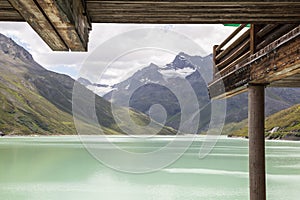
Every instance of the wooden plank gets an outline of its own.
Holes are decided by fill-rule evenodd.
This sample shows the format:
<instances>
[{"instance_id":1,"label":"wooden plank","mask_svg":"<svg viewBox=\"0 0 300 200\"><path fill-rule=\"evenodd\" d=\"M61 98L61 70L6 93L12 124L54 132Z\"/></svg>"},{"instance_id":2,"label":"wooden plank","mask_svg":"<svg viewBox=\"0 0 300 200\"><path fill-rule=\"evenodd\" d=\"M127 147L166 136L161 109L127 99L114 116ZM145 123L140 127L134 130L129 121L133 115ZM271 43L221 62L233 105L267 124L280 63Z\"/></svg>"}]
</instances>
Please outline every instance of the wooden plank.
<instances>
[{"instance_id":1,"label":"wooden plank","mask_svg":"<svg viewBox=\"0 0 300 200\"><path fill-rule=\"evenodd\" d=\"M282 82L274 82L270 84L270 87L286 87L295 88L300 87L300 79L296 82L297 81L286 82L280 83Z\"/></svg>"},{"instance_id":2,"label":"wooden plank","mask_svg":"<svg viewBox=\"0 0 300 200\"><path fill-rule=\"evenodd\" d=\"M82 1L75 0L67 1L45 0L36 0L36 1L45 14L68 47L70 49L73 51L87 51L89 30L90 30L91 26L87 16L84 14L85 10L83 6Z\"/></svg>"},{"instance_id":3,"label":"wooden plank","mask_svg":"<svg viewBox=\"0 0 300 200\"><path fill-rule=\"evenodd\" d=\"M248 88L245 86L241 86L243 87L240 87L236 89L226 92L225 93L220 95L220 96L215 97L214 99L225 99L230 98L237 95L241 94L245 92L247 92Z\"/></svg>"},{"instance_id":4,"label":"wooden plank","mask_svg":"<svg viewBox=\"0 0 300 200\"><path fill-rule=\"evenodd\" d=\"M241 92L244 91L245 88L247 84L250 80L250 68L249 66L245 66L237 69L216 80L209 84L208 88L209 88L210 97L215 99L222 98L228 95L232 96Z\"/></svg>"},{"instance_id":5,"label":"wooden plank","mask_svg":"<svg viewBox=\"0 0 300 200\"><path fill-rule=\"evenodd\" d=\"M221 13L208 13L210 14L203 12L181 12L183 13L177 12L167 12L147 11L146 13L140 12L141 13L129 12L110 12L105 11L101 12L94 12L96 13L90 12L92 18L99 17L101 17L106 18L104 17L118 18L123 17L126 19L135 18L133 17L150 18L148 19L163 17L161 20L163 21L166 18L173 18L177 20L181 20L178 18L199 18L198 20L204 19L203 20L211 18L214 19L225 19L229 20L231 17L233 21L234 20L248 19L249 18L258 21L258 19L265 20L281 21L282 20L293 20L293 21L299 17L299 21L300 19L299 14L289 14L286 18L284 15L272 14L265 14L256 15L244 13L238 13L230 15L231 14Z\"/></svg>"},{"instance_id":6,"label":"wooden plank","mask_svg":"<svg viewBox=\"0 0 300 200\"><path fill-rule=\"evenodd\" d=\"M216 66L219 70L223 69L225 67L229 64L235 59L236 59L240 56L244 54L245 52L249 50L250 44L250 40L248 40L242 44L238 49L227 58Z\"/></svg>"},{"instance_id":7,"label":"wooden plank","mask_svg":"<svg viewBox=\"0 0 300 200\"><path fill-rule=\"evenodd\" d=\"M52 50L59 51L67 51L68 49L64 42L50 22L49 22L47 18L40 9L34 0L8 0L11 4L20 14L29 24L40 36L48 45Z\"/></svg>"},{"instance_id":8,"label":"wooden plank","mask_svg":"<svg viewBox=\"0 0 300 200\"><path fill-rule=\"evenodd\" d=\"M217 23L299 23L300 19L299 13L300 11L300 1L237 1L227 0L223 2L222 0L216 1L206 0L202 1L192 0L154 0L150 1L142 0L122 1L108 0L104 1L90 0L77 0L76 3L86 2L87 12L90 16L91 21L94 23L170 23L178 24ZM24 18L16 14L15 10L8 10L5 16L0 14L0 20L19 21L24 21ZM10 7L7 0L0 0L0 8L8 8ZM74 0L52 0L59 4L62 2L66 3L76 1ZM14 2L18 0L10 0ZM31 1L36 2L36 0Z\"/></svg>"},{"instance_id":9,"label":"wooden plank","mask_svg":"<svg viewBox=\"0 0 300 200\"><path fill-rule=\"evenodd\" d=\"M145 0L126 0L128 1L122 0L124 1L116 0L100 0L102 1L94 0L86 0L87 5L89 6L93 5L94 6L100 6L105 4L116 5L122 4L129 5L133 5L133 4L146 6L147 5L151 4L162 5L172 5L176 6L180 5L184 6L189 5L203 5L208 6L206 5L215 6L235 6L233 7L246 6L254 7L261 6L270 6L275 7L280 6L284 6L299 5L300 3L299 1L272 1L272 4L268 1L260 1L258 0L254 1L250 1L244 0L245 1L225 0L227 1L217 0L213 1L209 0L205 1L205 0L198 1L200 0Z\"/></svg>"},{"instance_id":10,"label":"wooden plank","mask_svg":"<svg viewBox=\"0 0 300 200\"><path fill-rule=\"evenodd\" d=\"M300 20L299 12L300 6L300 2L294 1L271 1L273 3L261 1L224 1L183 1L172 0L162 1L145 1L141 0L137 1L99 1L87 0L87 9L90 14L92 22L97 23L167 23L183 24L208 23L278 23L284 23L291 22L298 23Z\"/></svg>"},{"instance_id":11,"label":"wooden plank","mask_svg":"<svg viewBox=\"0 0 300 200\"><path fill-rule=\"evenodd\" d=\"M0 21L25 21L21 15L14 9L13 10L9 9L8 11L8 9L6 10L0 9Z\"/></svg>"},{"instance_id":12,"label":"wooden plank","mask_svg":"<svg viewBox=\"0 0 300 200\"><path fill-rule=\"evenodd\" d=\"M267 12L260 8L254 8L248 9L250 8L241 7L238 9L234 7L210 6L192 6L178 7L170 5L164 6L148 6L150 7L132 5L130 6L125 5L124 7L120 5L121 6L110 6L104 5L100 7L92 7L88 8L89 12L96 12L100 11L113 12L131 12L136 13L148 11L167 12L187 12L185 11L194 12L201 11L207 13L223 13L227 12L229 14L238 13L259 14L265 14L269 12ZM296 14L297 11L299 11L299 8L297 7L290 10L285 10L287 9L282 10L277 7L272 10L272 14L277 14L273 11L278 11L277 15L284 14Z\"/></svg>"},{"instance_id":13,"label":"wooden plank","mask_svg":"<svg viewBox=\"0 0 300 200\"><path fill-rule=\"evenodd\" d=\"M261 29L259 31L257 34L257 38L258 37L262 38L263 37L269 33L279 25L277 24L269 24L265 26Z\"/></svg>"},{"instance_id":14,"label":"wooden plank","mask_svg":"<svg viewBox=\"0 0 300 200\"><path fill-rule=\"evenodd\" d=\"M12 5L6 0L0 0L0 8L4 9L8 8L9 9L13 9Z\"/></svg>"},{"instance_id":15,"label":"wooden plank","mask_svg":"<svg viewBox=\"0 0 300 200\"><path fill-rule=\"evenodd\" d=\"M290 31L296 27L297 27L297 24L287 24L279 26L278 27L278 28L274 30L273 31L271 34L267 35L267 36L264 40L257 44L257 48L258 50L263 48L264 47L277 39L283 35Z\"/></svg>"},{"instance_id":16,"label":"wooden plank","mask_svg":"<svg viewBox=\"0 0 300 200\"><path fill-rule=\"evenodd\" d=\"M218 78L222 77L236 69L238 66L242 66L242 64L241 63L247 59L250 55L250 51L249 51L242 56L235 60L235 61L228 65L217 73L215 77Z\"/></svg>"},{"instance_id":17,"label":"wooden plank","mask_svg":"<svg viewBox=\"0 0 300 200\"><path fill-rule=\"evenodd\" d=\"M252 54L256 53L257 49L257 45L260 41L260 38L258 37L258 33L260 29L264 26L262 25L252 24L250 30L250 50L251 54Z\"/></svg>"},{"instance_id":18,"label":"wooden plank","mask_svg":"<svg viewBox=\"0 0 300 200\"><path fill-rule=\"evenodd\" d=\"M240 26L229 36L216 48L216 51L220 51L221 49L222 48L231 40L244 28L245 28L247 24L243 24Z\"/></svg>"},{"instance_id":19,"label":"wooden plank","mask_svg":"<svg viewBox=\"0 0 300 200\"><path fill-rule=\"evenodd\" d=\"M270 53L269 55L262 58L257 62L252 64L251 77L252 83L269 83L280 80L298 73L300 72L300 36L292 42L280 48L276 49L276 51Z\"/></svg>"},{"instance_id":20,"label":"wooden plank","mask_svg":"<svg viewBox=\"0 0 300 200\"><path fill-rule=\"evenodd\" d=\"M240 46L243 41L245 41L245 39L250 38L250 33L249 29L244 33L237 39L228 47L216 56L216 60L219 61L224 57L230 52L238 46ZM234 37L233 35L232 37Z\"/></svg>"},{"instance_id":21,"label":"wooden plank","mask_svg":"<svg viewBox=\"0 0 300 200\"><path fill-rule=\"evenodd\" d=\"M92 15L91 16L91 21L94 23L119 23L130 24L134 23L143 24L217 24L240 23L296 23L300 22L293 17L289 18L268 18L262 19L264 18L235 18L231 17L225 18L221 16L217 17L207 18L199 18L184 16L186 17L177 18L173 18L171 17L167 18L163 16L158 16L146 18L140 17L122 17L104 16L96 17Z\"/></svg>"}]
</instances>

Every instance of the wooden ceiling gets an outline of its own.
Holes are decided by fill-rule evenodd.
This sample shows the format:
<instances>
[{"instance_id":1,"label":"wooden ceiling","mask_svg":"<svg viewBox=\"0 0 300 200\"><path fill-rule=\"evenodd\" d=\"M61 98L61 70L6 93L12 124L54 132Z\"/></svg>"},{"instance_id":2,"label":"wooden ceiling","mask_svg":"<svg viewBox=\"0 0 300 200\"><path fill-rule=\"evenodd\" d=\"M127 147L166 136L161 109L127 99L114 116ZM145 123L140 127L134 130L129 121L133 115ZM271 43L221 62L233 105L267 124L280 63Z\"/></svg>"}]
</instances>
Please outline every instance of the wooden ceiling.
<instances>
[{"instance_id":1,"label":"wooden ceiling","mask_svg":"<svg viewBox=\"0 0 300 200\"><path fill-rule=\"evenodd\" d=\"M90 0L80 0L85 2L87 13L92 23L173 23L175 24L222 23L300 23L300 1L268 1L244 1L246 0L238 1L228 0L224 1L218 0L219 1L205 0L201 1L195 0L131 0L127 1L123 0L108 0L104 1ZM0 21L25 21L23 17L12 7L8 0L0 0Z\"/></svg>"},{"instance_id":2,"label":"wooden ceiling","mask_svg":"<svg viewBox=\"0 0 300 200\"><path fill-rule=\"evenodd\" d=\"M0 21L25 21L23 17L19 14L17 10L15 10L12 6L8 1L9 0L0 0Z\"/></svg>"},{"instance_id":3,"label":"wooden ceiling","mask_svg":"<svg viewBox=\"0 0 300 200\"><path fill-rule=\"evenodd\" d=\"M220 0L217 1L207 0L200 1L196 0L131 0L127 1L123 0L41 0L0 0L0 21L26 21L54 51L87 51L89 34L92 27L92 23L126 23L155 24L207 24L234 23L243 24L247 23L256 24L272 24L289 23L300 24L300 2L291 0L287 1L270 0L264 1L238 1L228 0L224 1Z\"/></svg>"}]
</instances>

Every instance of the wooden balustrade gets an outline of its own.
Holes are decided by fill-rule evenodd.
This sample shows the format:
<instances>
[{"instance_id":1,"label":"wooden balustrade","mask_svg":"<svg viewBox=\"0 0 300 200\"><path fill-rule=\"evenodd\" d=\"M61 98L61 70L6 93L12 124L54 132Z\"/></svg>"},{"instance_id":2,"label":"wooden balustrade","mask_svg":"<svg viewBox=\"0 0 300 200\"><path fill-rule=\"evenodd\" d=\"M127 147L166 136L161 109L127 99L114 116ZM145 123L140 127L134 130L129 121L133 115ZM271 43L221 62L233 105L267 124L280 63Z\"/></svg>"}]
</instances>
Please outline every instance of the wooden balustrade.
<instances>
[{"instance_id":1,"label":"wooden balustrade","mask_svg":"<svg viewBox=\"0 0 300 200\"><path fill-rule=\"evenodd\" d=\"M287 24L283 25L277 24L253 25L252 24L251 29L246 30L242 35L241 32L246 28L247 24L242 24L228 37L219 45L214 45L214 80L218 79L226 75L235 70L245 63L250 57L250 56L259 51L270 44L275 41L283 35L289 32L299 25L297 24ZM241 34L240 37L236 38L238 34Z\"/></svg>"},{"instance_id":2,"label":"wooden balustrade","mask_svg":"<svg viewBox=\"0 0 300 200\"><path fill-rule=\"evenodd\" d=\"M242 25L238 28L221 44L219 46L215 45L213 57L214 65L214 75L213 82L209 84L209 90L211 97L216 97L220 98L235 95L246 90L248 84L254 83L265 84L267 85L298 73L299 69L299 65L300 51L299 46L300 28L299 24L258 24L254 25L251 25L251 29L249 29L243 33L240 32L246 27ZM240 36L237 38L238 33ZM286 84L285 86L291 86Z\"/></svg>"}]
</instances>

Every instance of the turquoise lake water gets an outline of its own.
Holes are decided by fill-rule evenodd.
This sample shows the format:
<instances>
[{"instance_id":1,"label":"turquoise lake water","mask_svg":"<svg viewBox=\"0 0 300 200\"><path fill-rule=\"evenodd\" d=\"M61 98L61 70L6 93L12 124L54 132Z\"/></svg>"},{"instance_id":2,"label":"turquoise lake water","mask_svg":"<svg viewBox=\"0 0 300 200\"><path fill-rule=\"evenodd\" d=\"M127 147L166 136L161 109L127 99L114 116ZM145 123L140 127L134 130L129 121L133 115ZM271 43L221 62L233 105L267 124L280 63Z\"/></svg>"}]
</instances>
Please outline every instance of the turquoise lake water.
<instances>
[{"instance_id":1,"label":"turquoise lake water","mask_svg":"<svg viewBox=\"0 0 300 200\"><path fill-rule=\"evenodd\" d=\"M203 141L202 136L196 139L182 157L170 165L156 172L141 174L131 174L117 171L109 168L91 156L77 136L59 136L55 137L26 137L0 138L0 200L7 200L104 200L194 200L198 199L209 200L243 200L248 199L248 141L244 139L221 138L211 153L203 159L199 159L199 150ZM268 199L281 200L298 200L300 195L300 142L274 141L267 141L267 187ZM115 143L121 148L137 151L165 146L173 137L157 137L141 142L133 142L130 138L118 137L112 137ZM99 143L100 150L108 147L103 140L96 140L92 143ZM178 138L187 140L190 138Z\"/></svg>"}]
</instances>

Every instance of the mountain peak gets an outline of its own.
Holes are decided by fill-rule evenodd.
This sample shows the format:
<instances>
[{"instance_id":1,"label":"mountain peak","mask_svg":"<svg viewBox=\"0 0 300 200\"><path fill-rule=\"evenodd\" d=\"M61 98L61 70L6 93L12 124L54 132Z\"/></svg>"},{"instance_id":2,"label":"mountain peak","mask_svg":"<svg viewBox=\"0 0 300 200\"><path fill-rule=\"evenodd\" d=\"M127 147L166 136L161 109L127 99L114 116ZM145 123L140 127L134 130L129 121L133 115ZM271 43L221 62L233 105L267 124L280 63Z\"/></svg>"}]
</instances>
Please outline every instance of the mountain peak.
<instances>
[{"instance_id":1,"label":"mountain peak","mask_svg":"<svg viewBox=\"0 0 300 200\"><path fill-rule=\"evenodd\" d=\"M89 81L89 80L82 77L79 77L77 80L78 82L85 86L88 86L93 84Z\"/></svg>"},{"instance_id":2,"label":"mountain peak","mask_svg":"<svg viewBox=\"0 0 300 200\"><path fill-rule=\"evenodd\" d=\"M155 64L151 62L148 67L152 67L157 68L159 67Z\"/></svg>"},{"instance_id":3,"label":"mountain peak","mask_svg":"<svg viewBox=\"0 0 300 200\"><path fill-rule=\"evenodd\" d=\"M0 53L6 54L14 59L18 58L19 59L26 62L30 61L30 62L34 61L32 56L27 50L20 46L14 41L10 38L0 33Z\"/></svg>"},{"instance_id":4,"label":"mountain peak","mask_svg":"<svg viewBox=\"0 0 300 200\"><path fill-rule=\"evenodd\" d=\"M177 55L188 58L188 57L192 57L191 56L183 52L181 52Z\"/></svg>"},{"instance_id":5,"label":"mountain peak","mask_svg":"<svg viewBox=\"0 0 300 200\"><path fill-rule=\"evenodd\" d=\"M190 57L192 57L187 54L183 52L180 52L175 58L172 63L167 64L165 67L165 69L176 69L174 70L188 68L195 69L195 67L191 62Z\"/></svg>"}]
</instances>

